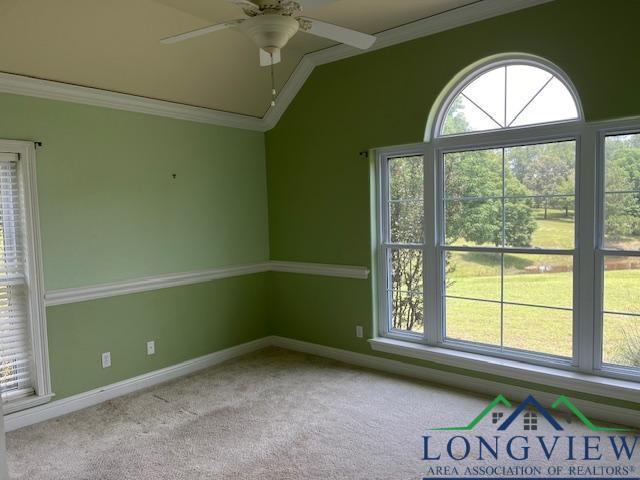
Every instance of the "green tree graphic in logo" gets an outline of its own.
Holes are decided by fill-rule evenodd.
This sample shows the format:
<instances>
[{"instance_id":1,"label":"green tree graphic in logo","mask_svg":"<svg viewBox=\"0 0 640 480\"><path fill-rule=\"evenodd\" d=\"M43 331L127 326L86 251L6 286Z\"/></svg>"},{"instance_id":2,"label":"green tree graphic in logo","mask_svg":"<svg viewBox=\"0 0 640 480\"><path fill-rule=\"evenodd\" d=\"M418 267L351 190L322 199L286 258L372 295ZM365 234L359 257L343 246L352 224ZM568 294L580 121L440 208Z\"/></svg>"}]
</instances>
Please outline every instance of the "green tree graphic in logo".
<instances>
[{"instance_id":1,"label":"green tree graphic in logo","mask_svg":"<svg viewBox=\"0 0 640 480\"><path fill-rule=\"evenodd\" d=\"M504 396L500 394L476 417L466 426L460 427L450 427L436 428L431 430L439 430L443 431L450 430L471 430L500 403L508 408L511 408L511 404Z\"/></svg>"},{"instance_id":2,"label":"green tree graphic in logo","mask_svg":"<svg viewBox=\"0 0 640 480\"><path fill-rule=\"evenodd\" d=\"M564 395L560 395L552 405L552 409L556 409L563 405L569 409L587 428L593 431L620 432L631 431L627 428L605 427L599 427L595 425ZM430 429L435 431L473 430L494 408L500 404L508 408L513 406L503 395L499 395L491 402L466 426L446 427ZM557 430L563 430L543 406L537 402L533 396L529 395L520 405L516 410L503 424L498 427L498 430L505 430L526 406L530 405L534 407L544 415Z\"/></svg>"},{"instance_id":3,"label":"green tree graphic in logo","mask_svg":"<svg viewBox=\"0 0 640 480\"><path fill-rule=\"evenodd\" d=\"M597 427L564 395L560 395L556 401L552 404L552 408L557 409L560 405L564 404L586 427L593 431L619 431L617 432L629 431L629 429L624 428L602 427Z\"/></svg>"}]
</instances>

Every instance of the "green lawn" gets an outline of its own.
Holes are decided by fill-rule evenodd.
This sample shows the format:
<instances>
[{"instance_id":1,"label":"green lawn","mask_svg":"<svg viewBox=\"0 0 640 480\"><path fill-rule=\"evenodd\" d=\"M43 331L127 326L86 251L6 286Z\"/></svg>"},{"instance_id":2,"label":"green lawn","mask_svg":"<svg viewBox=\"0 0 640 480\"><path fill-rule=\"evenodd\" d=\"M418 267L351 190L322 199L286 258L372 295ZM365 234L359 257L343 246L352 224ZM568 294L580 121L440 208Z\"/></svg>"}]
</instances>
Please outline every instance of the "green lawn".
<instances>
[{"instance_id":1,"label":"green lawn","mask_svg":"<svg viewBox=\"0 0 640 480\"><path fill-rule=\"evenodd\" d=\"M501 345L501 334L503 346L566 356L572 356L572 312L558 309L513 305L504 305L502 331L500 304L447 298L447 336L454 338L497 345ZM504 301L551 307L572 307L572 257L534 254L505 254ZM453 268L448 277L447 295L487 300L501 300L500 255L481 253L453 253L449 261ZM604 357L606 362L640 365L640 351L634 357L627 350L640 347L640 318L618 315L606 315L604 326ZM607 271L605 275L605 310L640 314L640 266L625 265L623 269ZM545 221L542 211L536 211L538 229L533 236L533 245L546 248L573 248L573 221L564 217L563 211L549 211Z\"/></svg>"}]
</instances>

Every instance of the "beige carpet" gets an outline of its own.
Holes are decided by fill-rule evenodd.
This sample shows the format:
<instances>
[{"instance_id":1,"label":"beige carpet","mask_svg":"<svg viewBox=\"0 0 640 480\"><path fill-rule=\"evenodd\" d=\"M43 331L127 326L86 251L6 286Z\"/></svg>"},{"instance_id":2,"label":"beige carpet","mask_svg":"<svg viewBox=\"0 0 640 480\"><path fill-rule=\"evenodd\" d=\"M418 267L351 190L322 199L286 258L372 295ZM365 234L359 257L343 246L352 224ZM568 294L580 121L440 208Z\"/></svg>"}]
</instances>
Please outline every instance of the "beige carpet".
<instances>
[{"instance_id":1,"label":"beige carpet","mask_svg":"<svg viewBox=\"0 0 640 480\"><path fill-rule=\"evenodd\" d=\"M46 480L99 479L172 479L417 479L428 475L427 467L437 462L423 462L423 435L446 436L429 428L466 424L487 405L489 399L407 379L356 368L327 360L272 348L228 362L188 377L8 434L9 467L13 479ZM492 437L496 432L489 417L472 432ZM564 433L589 434L583 427L563 419ZM449 465L485 465L472 454L467 462L448 462ZM522 424L514 424L511 434L522 435ZM540 434L552 432L542 419ZM530 465L551 465L537 457ZM608 461L600 464L626 465L630 463ZM459 444L453 452L461 453Z\"/></svg>"}]
</instances>

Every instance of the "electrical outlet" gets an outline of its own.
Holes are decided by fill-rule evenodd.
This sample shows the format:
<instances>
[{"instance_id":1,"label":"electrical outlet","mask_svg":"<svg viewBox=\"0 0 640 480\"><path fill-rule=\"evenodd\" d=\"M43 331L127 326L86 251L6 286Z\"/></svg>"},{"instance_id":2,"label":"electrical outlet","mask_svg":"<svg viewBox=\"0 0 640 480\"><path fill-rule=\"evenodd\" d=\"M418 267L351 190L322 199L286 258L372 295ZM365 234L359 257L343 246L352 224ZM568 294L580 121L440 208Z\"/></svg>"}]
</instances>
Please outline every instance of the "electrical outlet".
<instances>
[{"instance_id":1,"label":"electrical outlet","mask_svg":"<svg viewBox=\"0 0 640 480\"><path fill-rule=\"evenodd\" d=\"M102 354L102 368L107 368L111 366L111 359L110 352L105 352L103 353Z\"/></svg>"},{"instance_id":2,"label":"electrical outlet","mask_svg":"<svg viewBox=\"0 0 640 480\"><path fill-rule=\"evenodd\" d=\"M359 325L357 326L356 327L356 336L359 338L363 338L364 334L363 333L363 327Z\"/></svg>"},{"instance_id":3,"label":"electrical outlet","mask_svg":"<svg viewBox=\"0 0 640 480\"><path fill-rule=\"evenodd\" d=\"M147 344L147 355L154 355L155 353L155 341L148 341Z\"/></svg>"}]
</instances>

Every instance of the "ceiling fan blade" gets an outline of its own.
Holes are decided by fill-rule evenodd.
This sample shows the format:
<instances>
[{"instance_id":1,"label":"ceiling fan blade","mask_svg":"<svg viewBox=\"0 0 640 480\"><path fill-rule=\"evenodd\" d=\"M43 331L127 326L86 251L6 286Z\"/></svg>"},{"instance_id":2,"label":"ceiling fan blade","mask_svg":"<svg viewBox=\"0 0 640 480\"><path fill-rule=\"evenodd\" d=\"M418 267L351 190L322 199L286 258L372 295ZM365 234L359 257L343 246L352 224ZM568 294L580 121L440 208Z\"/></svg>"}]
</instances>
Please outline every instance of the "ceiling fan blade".
<instances>
[{"instance_id":1,"label":"ceiling fan blade","mask_svg":"<svg viewBox=\"0 0 640 480\"><path fill-rule=\"evenodd\" d=\"M221 30L238 25L244 21L243 19L239 19L235 20L231 20L198 29L173 36L168 37L161 39L161 43L166 44L171 44L179 42Z\"/></svg>"},{"instance_id":2,"label":"ceiling fan blade","mask_svg":"<svg viewBox=\"0 0 640 480\"><path fill-rule=\"evenodd\" d=\"M249 0L227 0L227 2L244 8L254 9L258 10L260 6L256 3Z\"/></svg>"},{"instance_id":3,"label":"ceiling fan blade","mask_svg":"<svg viewBox=\"0 0 640 480\"><path fill-rule=\"evenodd\" d=\"M301 28L301 30L314 35L322 37L342 43L364 50L370 48L376 40L375 36L370 35L336 25L305 17L298 17L298 18L311 23L308 29Z\"/></svg>"},{"instance_id":4,"label":"ceiling fan blade","mask_svg":"<svg viewBox=\"0 0 640 480\"><path fill-rule=\"evenodd\" d=\"M269 66L273 64L275 65L281 61L281 53L279 49L273 52L273 55L261 48L259 49L260 59L260 66Z\"/></svg>"}]
</instances>

